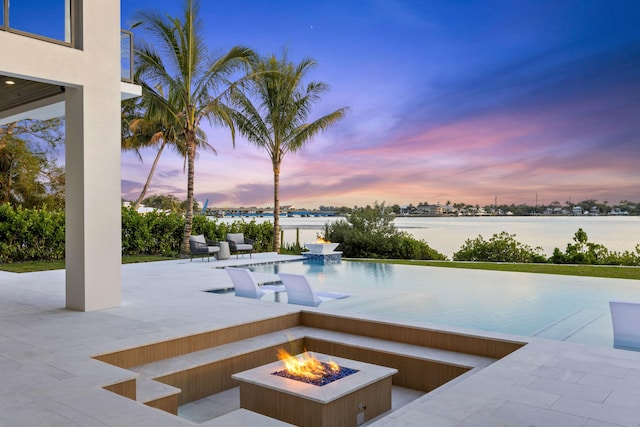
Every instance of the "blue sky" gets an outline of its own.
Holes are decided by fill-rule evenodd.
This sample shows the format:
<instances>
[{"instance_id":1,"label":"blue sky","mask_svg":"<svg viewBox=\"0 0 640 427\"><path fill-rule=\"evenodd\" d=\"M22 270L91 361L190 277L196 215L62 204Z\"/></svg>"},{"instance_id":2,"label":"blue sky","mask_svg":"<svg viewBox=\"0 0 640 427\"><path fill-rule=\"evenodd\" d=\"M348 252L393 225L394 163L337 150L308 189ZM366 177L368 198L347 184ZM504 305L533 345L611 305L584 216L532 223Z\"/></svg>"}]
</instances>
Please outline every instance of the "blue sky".
<instances>
[{"instance_id":1,"label":"blue sky","mask_svg":"<svg viewBox=\"0 0 640 427\"><path fill-rule=\"evenodd\" d=\"M347 105L351 112L343 121L284 160L281 176L281 203L310 207L321 205L366 205L375 201L400 204L449 201L488 205L497 197L499 203L535 203L536 193L540 202L594 199L616 203L623 199L640 201L640 46L640 1L427 1L358 0L350 1L206 1L200 4L209 51L216 56L235 45L245 45L264 55L286 51L291 60L312 56L319 64L310 77L332 87L311 113L312 118ZM233 149L228 129L208 129L209 140L219 154L203 153L196 162L196 197L212 206L268 206L272 204L272 170L266 154L239 138ZM182 160L171 153L164 153L149 193L185 197L186 181ZM145 150L143 164L132 155L122 155L123 198L135 199L146 178L154 153ZM181 1L121 0L123 28L128 28L136 10L154 10L178 15Z\"/></svg>"}]
</instances>

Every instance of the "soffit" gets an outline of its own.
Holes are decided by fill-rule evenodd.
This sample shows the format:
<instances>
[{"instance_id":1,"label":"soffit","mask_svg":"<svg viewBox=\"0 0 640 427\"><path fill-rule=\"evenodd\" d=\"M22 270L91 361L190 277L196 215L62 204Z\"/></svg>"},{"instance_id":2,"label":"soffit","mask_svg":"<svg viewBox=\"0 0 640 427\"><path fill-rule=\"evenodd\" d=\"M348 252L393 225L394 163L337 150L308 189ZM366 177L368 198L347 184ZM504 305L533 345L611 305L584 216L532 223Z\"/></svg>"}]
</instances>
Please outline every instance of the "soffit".
<instances>
[{"instance_id":1,"label":"soffit","mask_svg":"<svg viewBox=\"0 0 640 427\"><path fill-rule=\"evenodd\" d=\"M12 77L0 76L0 112L8 110L12 108L51 97L64 92L64 88L60 86L16 78ZM16 84L7 84L6 81L12 81Z\"/></svg>"}]
</instances>

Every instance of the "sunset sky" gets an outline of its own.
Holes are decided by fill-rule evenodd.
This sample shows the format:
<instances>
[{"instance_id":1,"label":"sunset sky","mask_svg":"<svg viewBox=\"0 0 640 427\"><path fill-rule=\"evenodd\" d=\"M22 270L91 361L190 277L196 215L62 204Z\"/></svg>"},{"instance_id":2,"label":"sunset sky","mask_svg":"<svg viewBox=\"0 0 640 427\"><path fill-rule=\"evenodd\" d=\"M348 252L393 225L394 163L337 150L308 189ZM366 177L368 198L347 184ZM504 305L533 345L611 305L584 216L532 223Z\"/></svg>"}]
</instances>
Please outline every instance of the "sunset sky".
<instances>
[{"instance_id":1,"label":"sunset sky","mask_svg":"<svg viewBox=\"0 0 640 427\"><path fill-rule=\"evenodd\" d=\"M594 199L615 204L625 199L640 202L640 2L634 0L582 1L544 0L501 1L355 0L236 0L230 2L207 0L200 3L208 46L216 56L236 45L247 45L263 55L285 51L294 62L309 56L319 63L309 76L331 87L312 111L310 120L346 105L351 109L346 119L313 140L303 150L284 159L281 176L281 203L311 208L321 205L367 205L377 201L391 204L464 202L481 205L523 203L545 203ZM212 206L273 206L273 175L268 155L239 137L233 149L229 130L207 128L208 140L218 153L202 152L196 163L195 198ZM181 158L170 152L164 152L148 194L172 194L182 199L186 198L186 176ZM124 199L136 199L147 176L155 151L143 151L143 164L134 155L122 154L122 190ZM181 0L122 0L122 27L128 29L136 10L157 10L177 15Z\"/></svg>"}]
</instances>

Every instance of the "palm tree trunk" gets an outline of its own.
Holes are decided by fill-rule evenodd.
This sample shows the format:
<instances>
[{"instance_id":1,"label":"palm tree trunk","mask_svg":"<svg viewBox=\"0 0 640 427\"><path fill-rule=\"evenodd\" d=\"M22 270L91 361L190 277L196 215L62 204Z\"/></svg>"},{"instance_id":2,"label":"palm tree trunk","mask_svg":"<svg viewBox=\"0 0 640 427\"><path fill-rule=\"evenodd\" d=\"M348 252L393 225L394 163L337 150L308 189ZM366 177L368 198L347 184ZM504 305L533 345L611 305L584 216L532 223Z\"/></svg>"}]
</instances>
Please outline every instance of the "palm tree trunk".
<instances>
[{"instance_id":1,"label":"palm tree trunk","mask_svg":"<svg viewBox=\"0 0 640 427\"><path fill-rule=\"evenodd\" d=\"M277 253L279 253L280 246L279 235L280 237L279 226L280 211L279 198L279 182L280 164L275 162L273 163L274 181L274 231L273 250Z\"/></svg>"},{"instance_id":2,"label":"palm tree trunk","mask_svg":"<svg viewBox=\"0 0 640 427\"><path fill-rule=\"evenodd\" d=\"M156 168L158 162L160 158L162 152L166 144L166 140L163 139L163 141L159 149L155 158L151 169L150 170L148 177L142 190L138 198L134 204L134 210L137 210L145 196L148 189Z\"/></svg>"},{"instance_id":3,"label":"palm tree trunk","mask_svg":"<svg viewBox=\"0 0 640 427\"><path fill-rule=\"evenodd\" d=\"M195 132L191 131L187 133L187 151L188 173L187 196L187 202L185 222L184 237L182 247L182 255L189 255L190 251L189 242L192 230L194 194L195 158L195 151L196 147L195 140Z\"/></svg>"},{"instance_id":4,"label":"palm tree trunk","mask_svg":"<svg viewBox=\"0 0 640 427\"><path fill-rule=\"evenodd\" d=\"M9 168L8 166L7 180L7 184L5 200L4 199L3 203L8 203L11 201L12 183L13 185L12 173L13 173L12 169L13 162L11 158L9 158L8 160Z\"/></svg>"}]
</instances>

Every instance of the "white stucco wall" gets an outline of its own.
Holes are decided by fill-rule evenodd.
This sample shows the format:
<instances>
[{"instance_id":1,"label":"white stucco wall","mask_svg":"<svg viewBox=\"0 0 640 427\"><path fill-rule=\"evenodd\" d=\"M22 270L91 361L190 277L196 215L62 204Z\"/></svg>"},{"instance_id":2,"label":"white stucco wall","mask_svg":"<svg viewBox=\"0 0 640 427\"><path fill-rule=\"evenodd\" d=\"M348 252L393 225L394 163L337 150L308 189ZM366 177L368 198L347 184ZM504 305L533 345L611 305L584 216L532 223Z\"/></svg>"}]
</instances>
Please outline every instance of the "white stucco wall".
<instances>
[{"instance_id":1,"label":"white stucco wall","mask_svg":"<svg viewBox=\"0 0 640 427\"><path fill-rule=\"evenodd\" d=\"M0 31L0 44L4 48L0 59L0 74L50 83L65 86L66 136L66 299L68 308L80 310L95 310L121 305L120 138L120 0L85 0L82 9L83 33L81 50Z\"/></svg>"}]
</instances>

